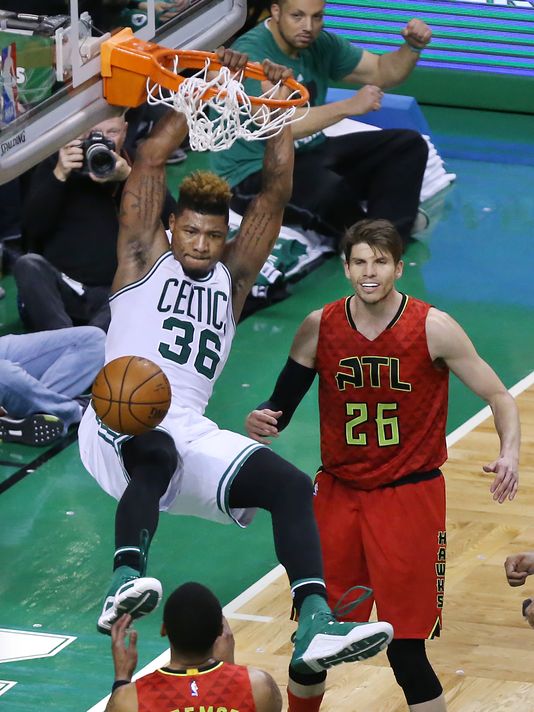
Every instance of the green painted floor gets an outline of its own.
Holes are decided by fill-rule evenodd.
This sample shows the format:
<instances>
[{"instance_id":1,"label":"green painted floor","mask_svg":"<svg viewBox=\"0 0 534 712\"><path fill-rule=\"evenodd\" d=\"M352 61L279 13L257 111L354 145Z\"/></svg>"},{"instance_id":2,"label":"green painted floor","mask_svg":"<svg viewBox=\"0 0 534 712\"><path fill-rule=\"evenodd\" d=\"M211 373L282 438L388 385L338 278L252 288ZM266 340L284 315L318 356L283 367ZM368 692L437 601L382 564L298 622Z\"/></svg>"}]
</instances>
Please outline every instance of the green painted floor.
<instances>
[{"instance_id":1,"label":"green painted floor","mask_svg":"<svg viewBox=\"0 0 534 712\"><path fill-rule=\"evenodd\" d=\"M3 680L17 683L0 697L1 708L7 712L29 712L37 707L56 712L83 712L108 693L112 679L108 639L96 634L95 622L110 573L113 539L114 502L102 492L81 466L75 441L0 494L0 628L75 636L76 640L53 657L5 663L0 666L0 694ZM401 288L449 312L464 325L482 355L491 362L509 387L534 370L534 283L532 279L534 208L534 166L454 158L446 166L459 177L444 197L441 217L425 239L409 246ZM292 298L253 316L240 325L228 366L217 384L208 415L227 428L241 430L245 413L268 395L276 375L285 358L297 324L311 310L346 293L346 285L338 258L333 258L293 287ZM163 516L152 546L149 573L161 579L166 592L185 580L199 580L211 587L226 604L275 565L269 519L261 513L247 531L187 518ZM310 392L275 449L312 475L319 460L315 394ZM158 612L137 624L140 635L140 667L162 652L164 645L158 635L160 618ZM448 430L454 429L484 405L453 380ZM0 485L43 452L39 449L1 445ZM16 315L12 278L3 279L9 295L0 302L0 330L20 330ZM496 129L489 112L476 121L478 142L487 133L489 143L494 142ZM450 110L439 115L441 138L447 139L446 122L458 126L454 112ZM174 170L173 179L177 183L187 164ZM513 119L508 127L513 134Z\"/></svg>"}]
</instances>

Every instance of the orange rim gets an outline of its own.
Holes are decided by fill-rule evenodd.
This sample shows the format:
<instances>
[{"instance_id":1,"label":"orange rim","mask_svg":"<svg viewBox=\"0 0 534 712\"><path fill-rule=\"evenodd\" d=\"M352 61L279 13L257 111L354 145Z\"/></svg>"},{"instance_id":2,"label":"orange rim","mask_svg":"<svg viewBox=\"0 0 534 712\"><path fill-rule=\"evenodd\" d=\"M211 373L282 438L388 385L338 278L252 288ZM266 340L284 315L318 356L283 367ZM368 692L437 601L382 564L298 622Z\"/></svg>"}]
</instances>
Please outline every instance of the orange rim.
<instances>
[{"instance_id":1,"label":"orange rim","mask_svg":"<svg viewBox=\"0 0 534 712\"><path fill-rule=\"evenodd\" d=\"M161 85L168 89L173 90L187 78L180 75L164 66L165 59L173 61L175 57L179 57L180 67L185 68L200 69L204 68L206 60L210 59L210 68L216 71L223 66L215 53L206 51L188 50L174 50L162 47L152 54L151 58L155 67L150 73L150 78L153 82ZM309 99L309 91L292 77L283 82L289 88L300 93L300 97L296 99L274 99L249 96L251 103L255 105L263 105L272 109L298 107L304 105ZM243 71L246 77L260 81L266 79L265 75L260 65L248 62ZM210 98L218 93L215 89L208 89L206 93L206 98Z\"/></svg>"}]
</instances>

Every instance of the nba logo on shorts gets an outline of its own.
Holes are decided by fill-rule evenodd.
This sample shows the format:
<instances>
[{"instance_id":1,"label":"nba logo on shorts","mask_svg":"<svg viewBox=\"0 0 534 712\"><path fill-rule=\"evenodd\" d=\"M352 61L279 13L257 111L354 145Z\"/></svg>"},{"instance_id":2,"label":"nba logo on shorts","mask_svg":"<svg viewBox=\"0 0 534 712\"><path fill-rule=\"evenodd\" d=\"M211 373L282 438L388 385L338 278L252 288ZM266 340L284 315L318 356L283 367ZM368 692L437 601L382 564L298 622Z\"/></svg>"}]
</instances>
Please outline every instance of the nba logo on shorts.
<instances>
[{"instance_id":1,"label":"nba logo on shorts","mask_svg":"<svg viewBox=\"0 0 534 712\"><path fill-rule=\"evenodd\" d=\"M313 496L317 496L318 492L319 484L318 482L315 482L313 488Z\"/></svg>"},{"instance_id":2,"label":"nba logo on shorts","mask_svg":"<svg viewBox=\"0 0 534 712\"><path fill-rule=\"evenodd\" d=\"M198 696L199 693L198 686L195 680L194 680L190 683L191 695L194 696Z\"/></svg>"}]
</instances>

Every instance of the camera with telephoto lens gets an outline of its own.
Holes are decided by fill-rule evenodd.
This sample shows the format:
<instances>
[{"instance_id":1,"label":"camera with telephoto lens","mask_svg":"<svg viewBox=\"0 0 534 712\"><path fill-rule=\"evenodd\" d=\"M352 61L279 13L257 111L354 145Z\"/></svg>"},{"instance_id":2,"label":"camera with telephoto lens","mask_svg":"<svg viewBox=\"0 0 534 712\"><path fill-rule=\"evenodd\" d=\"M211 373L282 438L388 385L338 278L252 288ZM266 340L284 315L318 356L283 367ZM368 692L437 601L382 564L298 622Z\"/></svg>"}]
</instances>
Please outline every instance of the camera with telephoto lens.
<instances>
[{"instance_id":1,"label":"camera with telephoto lens","mask_svg":"<svg viewBox=\"0 0 534 712\"><path fill-rule=\"evenodd\" d=\"M82 141L81 146L84 155L83 162L80 173L87 175L92 174L100 178L108 176L114 171L116 163L116 159L113 153L115 149L115 144L113 140L106 138L101 131L91 131L87 138Z\"/></svg>"}]
</instances>

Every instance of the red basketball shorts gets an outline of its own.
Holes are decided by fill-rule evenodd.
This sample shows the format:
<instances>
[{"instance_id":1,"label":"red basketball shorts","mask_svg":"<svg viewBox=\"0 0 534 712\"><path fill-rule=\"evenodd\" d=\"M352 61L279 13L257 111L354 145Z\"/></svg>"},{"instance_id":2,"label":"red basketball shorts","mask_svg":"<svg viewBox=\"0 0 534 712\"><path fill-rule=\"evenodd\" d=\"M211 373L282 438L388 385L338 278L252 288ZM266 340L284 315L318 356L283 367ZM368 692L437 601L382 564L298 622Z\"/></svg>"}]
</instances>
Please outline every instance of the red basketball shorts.
<instances>
[{"instance_id":1,"label":"red basketball shorts","mask_svg":"<svg viewBox=\"0 0 534 712\"><path fill-rule=\"evenodd\" d=\"M409 638L428 639L440 634L444 589L446 540L445 521L445 483L442 475L431 479L368 491L358 490L324 472L317 474L314 507L320 533L329 603L333 607L349 588L358 585L372 587L374 595L346 616L345 620L366 621L369 617L374 599L377 607L378 618L394 625L395 638Z\"/></svg>"}]
</instances>

